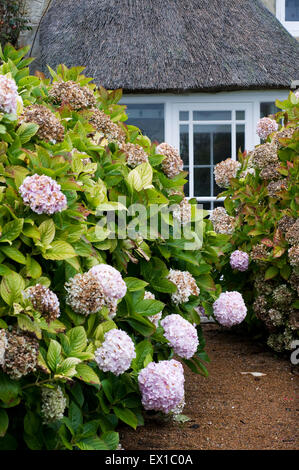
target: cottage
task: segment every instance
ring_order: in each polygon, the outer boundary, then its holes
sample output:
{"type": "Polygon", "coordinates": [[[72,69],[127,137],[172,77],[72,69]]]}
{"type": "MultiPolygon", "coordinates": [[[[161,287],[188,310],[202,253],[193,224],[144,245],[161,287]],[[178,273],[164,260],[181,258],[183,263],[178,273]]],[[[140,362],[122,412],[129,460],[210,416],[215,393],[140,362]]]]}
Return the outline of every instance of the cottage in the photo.
{"type": "Polygon", "coordinates": [[[239,149],[250,149],[260,142],[254,130],[258,118],[275,111],[275,99],[285,99],[293,82],[299,79],[299,44],[291,34],[299,36],[299,0],[264,0],[268,7],[276,12],[277,17],[259,0],[54,0],[47,2],[39,0],[40,7],[45,9],[34,38],[38,41],[34,46],[39,55],[39,66],[46,70],[45,64],[55,67],[59,63],[64,63],[68,66],[86,64],[86,74],[95,77],[96,83],[110,89],[124,88],[122,103],[126,104],[130,123],[139,126],[152,140],[166,141],[179,149],[189,176],[188,187],[184,189],[190,197],[196,197],[209,210],[219,203],[214,201],[219,191],[214,182],[213,166],[226,157],[236,158],[239,149]]]}

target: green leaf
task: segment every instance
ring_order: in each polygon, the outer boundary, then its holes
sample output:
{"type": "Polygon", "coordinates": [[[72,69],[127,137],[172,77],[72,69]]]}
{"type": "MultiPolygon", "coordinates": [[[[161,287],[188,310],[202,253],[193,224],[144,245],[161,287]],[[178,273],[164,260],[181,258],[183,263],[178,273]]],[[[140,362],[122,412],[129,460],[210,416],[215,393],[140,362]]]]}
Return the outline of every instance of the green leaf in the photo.
{"type": "Polygon", "coordinates": [[[79,426],[83,424],[83,417],[80,409],[74,401],[73,400],[70,404],[69,408],[68,417],[70,419],[73,430],[74,428],[75,434],[78,430],[79,426]]]}
{"type": "Polygon", "coordinates": [[[99,437],[95,436],[93,437],[89,437],[79,441],[80,442],[76,442],[76,446],[80,449],[84,451],[93,450],[110,450],[110,447],[102,440],[99,437]]]}
{"type": "Polygon", "coordinates": [[[113,406],[113,410],[116,415],[120,420],[124,422],[130,426],[134,429],[136,429],[138,424],[138,420],[136,416],[130,409],[126,408],[122,408],[118,406],[113,406]]]}
{"type": "Polygon", "coordinates": [[[44,247],[47,248],[48,244],[49,246],[53,240],[55,236],[55,225],[52,219],[48,219],[40,224],[39,229],[39,230],[41,237],[41,242],[44,247]]]}
{"type": "Polygon", "coordinates": [[[140,279],[132,277],[126,277],[128,278],[124,278],[124,280],[127,286],[127,289],[131,292],[137,291],[142,289],[148,285],[148,283],[140,279]]]}
{"type": "Polygon", "coordinates": [[[268,280],[273,278],[278,274],[279,270],[277,267],[273,266],[272,266],[268,268],[265,273],[265,280],[268,280]]]}
{"type": "Polygon", "coordinates": [[[117,432],[113,431],[109,431],[107,432],[106,432],[101,435],[101,439],[105,442],[110,450],[116,450],[119,444],[119,435],[117,432]]]}
{"type": "Polygon", "coordinates": [[[22,314],[18,314],[17,318],[18,322],[18,327],[22,330],[32,332],[36,335],[38,339],[42,339],[42,335],[41,330],[37,323],[33,321],[26,315],[22,314]]]}
{"type": "Polygon", "coordinates": [[[87,342],[87,338],[84,327],[82,326],[78,326],[73,328],[67,332],[67,336],[69,340],[70,344],[70,348],[69,355],[73,355],[74,354],[82,351],[86,348],[87,342]]]}
{"type": "Polygon", "coordinates": [[[11,403],[15,402],[18,396],[21,391],[19,382],[14,380],[10,379],[8,375],[7,375],[2,372],[0,372],[0,400],[2,400],[3,401],[5,405],[9,405],[11,403]]]}
{"type": "Polygon", "coordinates": [[[165,305],[165,304],[157,300],[151,299],[140,300],[137,304],[135,304],[133,308],[135,313],[147,316],[151,316],[156,314],[162,311],[165,305]]]}
{"type": "Polygon", "coordinates": [[[67,242],[58,240],[59,241],[55,241],[51,244],[51,248],[44,253],[43,256],[45,259],[56,260],[63,260],[77,256],[72,246],[68,243],[67,242]]]}
{"type": "Polygon", "coordinates": [[[136,353],[136,357],[132,362],[131,366],[134,371],[138,371],[144,367],[144,362],[147,356],[150,355],[152,361],[153,352],[154,352],[152,344],[148,340],[144,340],[137,344],[135,348],[136,353]]]}
{"type": "Polygon", "coordinates": [[[2,437],[5,435],[8,428],[9,423],[9,419],[7,413],[4,409],[0,409],[0,437],[2,437]]]}
{"type": "Polygon", "coordinates": [[[112,403],[114,402],[113,393],[113,388],[111,383],[109,379],[104,379],[101,383],[105,394],[110,403],[112,403]]]}
{"type": "Polygon", "coordinates": [[[92,368],[86,364],[82,363],[81,363],[76,366],[76,368],[77,372],[76,377],[85,382],[91,384],[100,385],[100,380],[99,378],[92,368]]]}
{"type": "Polygon", "coordinates": [[[22,144],[29,142],[32,137],[36,134],[39,128],[39,126],[37,124],[33,123],[24,123],[18,128],[17,132],[16,132],[20,139],[22,144]]]}
{"type": "Polygon", "coordinates": [[[77,365],[81,362],[80,359],[73,357],[68,357],[60,363],[56,369],[56,374],[59,375],[63,375],[69,377],[71,377],[77,374],[76,365],[77,365]]]}
{"type": "Polygon", "coordinates": [[[8,305],[12,306],[14,302],[17,302],[22,299],[22,292],[25,287],[25,283],[23,278],[18,274],[12,271],[10,274],[3,276],[1,283],[0,289],[1,297],[8,305]]]}
{"type": "Polygon", "coordinates": [[[17,249],[16,248],[11,246],[6,246],[8,247],[1,247],[1,251],[9,258],[21,264],[26,264],[26,259],[24,255],[17,249]]]}
{"type": "Polygon", "coordinates": [[[55,340],[51,339],[47,354],[47,362],[50,368],[53,372],[55,372],[59,363],[60,363],[62,358],[61,355],[61,345],[55,340]]]}
{"type": "Polygon", "coordinates": [[[0,242],[6,242],[10,243],[14,240],[19,236],[21,232],[23,227],[24,219],[16,219],[12,221],[5,224],[2,231],[2,235],[0,239],[0,242]]]}
{"type": "Polygon", "coordinates": [[[150,164],[146,162],[139,165],[134,169],[130,171],[129,176],[128,174],[127,180],[132,189],[134,189],[139,192],[143,189],[147,189],[152,187],[153,170],[150,164]]]}
{"type": "Polygon", "coordinates": [[[211,292],[215,291],[215,285],[213,279],[210,275],[206,274],[207,275],[200,275],[197,279],[197,283],[202,290],[205,291],[211,292]]]}
{"type": "Polygon", "coordinates": [[[39,263],[34,259],[27,255],[26,266],[26,272],[28,277],[32,277],[33,279],[37,279],[42,276],[42,269],[39,263]]]}

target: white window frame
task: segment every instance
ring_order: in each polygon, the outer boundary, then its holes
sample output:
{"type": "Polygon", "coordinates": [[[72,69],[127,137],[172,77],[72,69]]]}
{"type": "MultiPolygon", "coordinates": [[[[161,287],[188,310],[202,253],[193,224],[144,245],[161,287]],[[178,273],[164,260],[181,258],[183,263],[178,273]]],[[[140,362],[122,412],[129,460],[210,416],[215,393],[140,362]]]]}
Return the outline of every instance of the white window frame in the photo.
{"type": "MultiPolygon", "coordinates": [[[[245,126],[245,148],[247,148],[249,143],[246,140],[251,133],[250,126],[250,120],[246,120],[246,116],[252,114],[252,104],[248,103],[218,103],[214,102],[210,103],[186,103],[174,104],[172,112],[175,120],[175,126],[177,129],[176,135],[177,139],[175,146],[178,149],[180,145],[180,125],[188,125],[189,129],[189,197],[191,198],[195,197],[199,201],[207,202],[216,200],[216,196],[198,196],[194,195],[194,164],[193,160],[194,156],[194,143],[193,139],[194,131],[194,125],[227,125],[231,126],[231,155],[224,156],[224,159],[230,157],[234,160],[236,160],[236,125],[240,124],[245,126]],[[232,115],[231,120],[215,120],[195,121],[193,118],[193,111],[230,111],[232,115]],[[189,111],[189,121],[180,121],[179,116],[180,111],[189,111]],[[245,120],[235,120],[235,111],[243,111],[245,112],[245,120]]],[[[211,173],[211,179],[213,176],[211,173]]]]}
{"type": "MultiPolygon", "coordinates": [[[[170,94],[171,93],[159,94],[124,94],[120,104],[138,104],[157,103],[164,104],[164,117],[165,141],[179,150],[179,131],[178,110],[182,105],[186,104],[197,110],[222,110],[226,109],[243,110],[242,106],[246,106],[245,135],[245,150],[250,151],[261,142],[256,133],[256,125],[260,117],[260,102],[275,102],[277,99],[281,101],[286,100],[290,91],[286,90],[273,89],[275,90],[241,91],[230,92],[208,93],[170,94]]],[[[220,201],[220,198],[203,196],[196,199],[200,202],[204,202],[220,201]]],[[[234,147],[232,147],[232,153],[234,159],[235,157],[234,147]]],[[[216,121],[223,123],[227,121],[216,121]]],[[[224,159],[229,156],[224,155],[224,159]]]]}
{"type": "Polygon", "coordinates": [[[296,37],[299,37],[299,21],[286,21],[285,19],[286,11],[285,4],[285,0],[277,0],[276,3],[276,15],[279,20],[282,24],[289,32],[291,34],[296,37]]]}

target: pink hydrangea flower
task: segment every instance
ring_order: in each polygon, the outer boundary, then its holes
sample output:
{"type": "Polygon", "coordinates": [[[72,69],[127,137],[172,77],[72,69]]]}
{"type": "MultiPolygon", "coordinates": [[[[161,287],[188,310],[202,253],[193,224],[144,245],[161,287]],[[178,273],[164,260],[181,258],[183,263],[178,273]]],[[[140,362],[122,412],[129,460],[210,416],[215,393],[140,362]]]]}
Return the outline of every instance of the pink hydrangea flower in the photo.
{"type": "Polygon", "coordinates": [[[214,302],[213,307],[214,315],[217,321],[222,325],[228,327],[241,323],[245,318],[247,313],[247,309],[241,294],[236,291],[227,292],[221,293],[218,299],[214,302]]]}
{"type": "Polygon", "coordinates": [[[160,411],[166,414],[177,409],[176,408],[184,401],[184,373],[182,365],[177,361],[172,359],[168,361],[167,360],[156,363],[152,362],[148,364],[146,368],[142,369],[138,377],[138,382],[142,397],[142,404],[146,410],[151,410],[160,411]]]}
{"type": "Polygon", "coordinates": [[[278,125],[276,121],[270,118],[266,117],[262,118],[258,122],[256,130],[257,134],[261,139],[265,140],[269,135],[278,130],[278,125]]]}
{"type": "Polygon", "coordinates": [[[235,269],[239,271],[245,271],[248,269],[249,263],[249,257],[247,253],[239,250],[236,250],[231,254],[230,259],[230,264],[233,270],[234,269],[235,269]]]}
{"type": "Polygon", "coordinates": [[[0,75],[0,112],[17,114],[17,105],[19,96],[18,93],[18,88],[14,80],[3,75],[0,75]]]}
{"type": "Polygon", "coordinates": [[[105,372],[109,371],[118,376],[130,368],[131,362],[136,356],[134,343],[126,332],[118,329],[113,329],[104,334],[105,339],[101,347],[95,351],[95,359],[99,368],[105,372]]]}
{"type": "Polygon", "coordinates": [[[172,314],[165,317],[161,322],[164,329],[164,336],[170,343],[173,348],[175,353],[181,357],[188,359],[192,357],[195,353],[197,349],[199,343],[196,328],[189,322],[177,314],[172,314]]]}
{"type": "Polygon", "coordinates": [[[100,264],[93,267],[88,271],[97,277],[101,286],[102,290],[104,294],[107,298],[117,299],[121,299],[126,295],[127,287],[119,271],[109,265],[105,264],[100,264]]]}
{"type": "Polygon", "coordinates": [[[19,187],[19,191],[23,199],[25,205],[30,205],[31,210],[39,214],[43,214],[44,213],[49,215],[58,212],[60,212],[67,207],[67,200],[64,194],[60,190],[60,185],[53,179],[45,175],[34,174],[33,176],[28,176],[24,179],[23,184],[19,187]]]}

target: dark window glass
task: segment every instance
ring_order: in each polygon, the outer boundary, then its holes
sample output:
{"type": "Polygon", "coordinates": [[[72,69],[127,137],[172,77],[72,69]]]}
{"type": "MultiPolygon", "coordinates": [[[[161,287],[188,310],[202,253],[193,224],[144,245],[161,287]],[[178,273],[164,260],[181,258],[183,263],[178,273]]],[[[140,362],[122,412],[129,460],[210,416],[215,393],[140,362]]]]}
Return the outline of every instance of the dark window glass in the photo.
{"type": "Polygon", "coordinates": [[[157,104],[154,103],[150,104],[127,104],[126,112],[128,116],[128,119],[125,124],[137,126],[141,130],[143,134],[147,136],[153,141],[163,142],[165,139],[164,135],[165,131],[164,116],[164,104],[157,104]]]}
{"type": "Polygon", "coordinates": [[[205,168],[194,168],[194,196],[197,197],[211,196],[211,169],[212,168],[209,167],[205,168]]]}
{"type": "Polygon", "coordinates": [[[236,120],[245,120],[245,111],[236,111],[236,120]]]}
{"type": "Polygon", "coordinates": [[[275,102],[261,102],[260,105],[260,116],[261,118],[266,117],[272,114],[275,114],[280,110],[276,107],[275,102]]]}
{"type": "Polygon", "coordinates": [[[245,125],[237,125],[236,128],[236,156],[238,156],[239,149],[241,149],[242,153],[245,149],[245,125]]]}
{"type": "Polygon", "coordinates": [[[225,158],[231,157],[231,125],[196,125],[194,128],[194,165],[202,165],[218,163],[225,158]]]}
{"type": "Polygon", "coordinates": [[[196,121],[210,121],[227,120],[231,120],[231,111],[194,111],[193,114],[193,120],[196,121]]]}
{"type": "Polygon", "coordinates": [[[285,0],[285,20],[288,21],[299,21],[299,0],[285,0]]]}
{"type": "Polygon", "coordinates": [[[179,120],[182,121],[188,121],[189,119],[189,111],[180,111],[179,114],[179,120]]]}
{"type": "MultiPolygon", "coordinates": [[[[189,126],[187,125],[180,125],[180,155],[184,163],[184,169],[185,171],[189,171],[189,126]]],[[[189,196],[189,181],[184,187],[184,189],[186,196],[189,196]]],[[[188,175],[187,178],[185,179],[188,179],[188,175]]]]}

